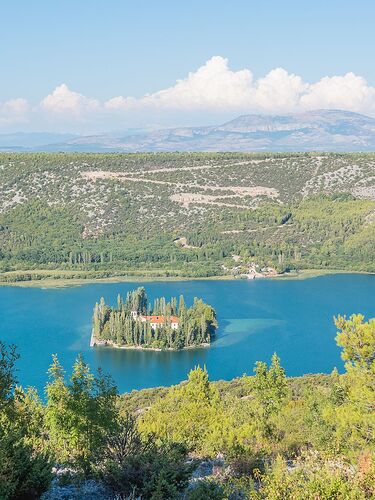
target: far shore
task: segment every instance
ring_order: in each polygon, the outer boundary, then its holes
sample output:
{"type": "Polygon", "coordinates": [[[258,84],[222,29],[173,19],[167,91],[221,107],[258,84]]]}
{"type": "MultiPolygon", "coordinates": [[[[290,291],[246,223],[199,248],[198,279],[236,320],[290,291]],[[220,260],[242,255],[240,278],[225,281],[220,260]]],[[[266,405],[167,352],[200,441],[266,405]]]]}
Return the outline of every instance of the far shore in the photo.
{"type": "MultiPolygon", "coordinates": [[[[46,278],[26,280],[24,281],[1,281],[1,273],[0,276],[0,286],[34,287],[41,288],[55,288],[75,286],[81,286],[87,284],[103,283],[142,282],[169,282],[192,281],[208,281],[239,280],[250,281],[243,277],[232,275],[223,275],[203,277],[173,276],[125,276],[76,278],[59,278],[59,271],[41,270],[35,270],[31,271],[19,271],[5,274],[9,278],[11,274],[37,274],[41,276],[46,275],[46,278]],[[51,277],[52,273],[56,277],[51,277]]],[[[363,271],[331,269],[307,269],[299,271],[287,273],[261,278],[256,278],[256,280],[296,280],[313,278],[326,275],[337,274],[353,274],[374,275],[375,273],[363,271]]],[[[61,274],[67,274],[67,271],[62,271],[61,274]]]]}

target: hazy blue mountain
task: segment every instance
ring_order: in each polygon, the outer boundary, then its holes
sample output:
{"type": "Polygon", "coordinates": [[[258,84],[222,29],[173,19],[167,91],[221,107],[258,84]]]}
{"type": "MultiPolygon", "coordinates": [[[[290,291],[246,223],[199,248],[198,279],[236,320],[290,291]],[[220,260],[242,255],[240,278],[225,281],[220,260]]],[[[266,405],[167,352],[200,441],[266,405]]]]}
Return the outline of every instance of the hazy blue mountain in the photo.
{"type": "Polygon", "coordinates": [[[375,151],[375,119],[361,114],[339,110],[316,110],[302,113],[279,115],[262,115],[258,114],[244,115],[221,125],[205,127],[184,127],[145,132],[126,132],[114,135],[72,136],[65,137],[52,134],[16,134],[0,137],[0,148],[10,150],[81,151],[121,151],[125,152],[148,151],[326,151],[375,151]]]}
{"type": "Polygon", "coordinates": [[[0,150],[34,150],[39,148],[43,148],[46,144],[68,141],[78,137],[77,135],[71,134],[44,133],[44,132],[29,133],[19,132],[20,133],[0,134],[0,150]]]}

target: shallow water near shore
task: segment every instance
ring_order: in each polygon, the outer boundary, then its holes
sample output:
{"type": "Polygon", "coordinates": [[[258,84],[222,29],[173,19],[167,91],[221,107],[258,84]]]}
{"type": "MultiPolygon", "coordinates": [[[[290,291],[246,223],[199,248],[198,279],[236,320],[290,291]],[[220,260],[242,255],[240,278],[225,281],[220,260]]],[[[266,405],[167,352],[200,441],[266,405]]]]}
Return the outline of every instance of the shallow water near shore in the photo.
{"type": "Polygon", "coordinates": [[[92,306],[103,295],[107,303],[115,303],[118,292],[123,296],[138,285],[130,282],[89,284],[78,287],[56,288],[26,288],[6,286],[0,288],[0,340],[17,345],[21,358],[17,364],[19,381],[23,386],[32,385],[42,392],[48,377],[46,373],[51,361],[51,354],[56,353],[68,372],[77,354],[81,351],[94,370],[99,367],[114,377],[120,392],[149,387],[174,384],[186,378],[187,372],[197,364],[206,365],[212,380],[229,379],[252,371],[256,360],[268,360],[277,351],[289,377],[309,373],[330,373],[335,366],[342,372],[343,366],[334,338],[336,332],[332,316],[339,314],[363,313],[367,317],[375,317],[375,275],[337,274],[302,280],[202,281],[149,282],[144,284],[150,299],[160,296],[184,295],[189,305],[196,295],[214,306],[217,312],[219,324],[217,338],[209,348],[162,352],[118,349],[102,347],[90,348],[92,306]]]}

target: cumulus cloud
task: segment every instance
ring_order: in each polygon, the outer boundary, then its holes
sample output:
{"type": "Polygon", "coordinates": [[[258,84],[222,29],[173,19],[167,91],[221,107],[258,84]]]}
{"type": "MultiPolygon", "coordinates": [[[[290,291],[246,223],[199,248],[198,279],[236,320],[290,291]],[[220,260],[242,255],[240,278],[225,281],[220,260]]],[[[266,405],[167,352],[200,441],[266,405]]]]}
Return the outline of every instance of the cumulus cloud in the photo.
{"type": "Polygon", "coordinates": [[[253,77],[251,71],[247,69],[236,71],[231,71],[228,66],[228,60],[222,57],[214,56],[195,72],[188,73],[187,78],[177,81],[175,85],[164,90],[146,96],[141,99],[141,103],[147,105],[155,105],[161,107],[169,107],[183,109],[194,107],[212,108],[228,108],[246,106],[251,98],[251,94],[253,77]]]}
{"type": "Polygon", "coordinates": [[[368,85],[365,79],[352,73],[341,76],[325,77],[313,84],[305,83],[300,76],[288,73],[284,68],[275,68],[262,78],[254,80],[252,72],[248,69],[233,71],[229,68],[229,60],[220,56],[214,56],[194,72],[189,73],[185,79],[178,80],[173,86],[137,99],[120,96],[115,97],[104,103],[107,109],[124,111],[136,108],[149,108],[187,110],[201,109],[210,110],[224,110],[248,112],[254,111],[265,112],[287,112],[318,108],[338,108],[375,113],[375,88],[368,85]]]}
{"type": "Polygon", "coordinates": [[[185,79],[177,80],[176,84],[166,89],[145,96],[139,99],[127,98],[120,96],[111,99],[104,104],[107,108],[124,110],[132,108],[149,107],[164,109],[178,109],[182,110],[203,109],[212,109],[216,110],[225,109],[250,109],[277,110],[292,109],[297,106],[300,96],[307,86],[300,77],[289,73],[281,68],[276,68],[258,81],[254,81],[252,72],[248,69],[236,71],[230,70],[228,59],[215,55],[195,72],[190,72],[185,79]]]}
{"type": "Polygon", "coordinates": [[[58,86],[36,106],[32,107],[22,98],[14,99],[0,105],[0,123],[18,123],[32,116],[34,122],[54,124],[92,124],[92,130],[99,129],[103,130],[117,126],[144,126],[157,122],[172,126],[178,121],[188,123],[190,117],[195,117],[194,123],[214,122],[215,118],[255,112],[260,113],[283,113],[322,108],[344,109],[369,114],[375,116],[375,87],[370,86],[363,77],[350,73],[340,76],[326,76],[316,82],[309,83],[303,81],[302,77],[288,72],[282,68],[275,68],[263,77],[255,79],[250,69],[231,70],[228,59],[220,56],[214,56],[196,70],[189,73],[185,78],[177,80],[173,86],[137,98],[126,96],[115,96],[103,102],[72,90],[64,83],[58,86]]]}
{"type": "Polygon", "coordinates": [[[87,97],[77,92],[70,90],[67,85],[63,83],[54,89],[52,93],[47,96],[41,101],[40,106],[44,111],[55,113],[73,113],[76,115],[83,115],[84,113],[97,110],[100,106],[99,101],[87,97]]]}
{"type": "Polygon", "coordinates": [[[302,78],[293,74],[290,74],[282,68],[276,68],[268,73],[264,78],[259,79],[254,88],[252,98],[251,106],[267,111],[279,111],[288,110],[293,111],[298,108],[299,101],[303,92],[307,89],[307,85],[303,83],[302,78]]]}
{"type": "Polygon", "coordinates": [[[230,70],[228,66],[228,60],[222,57],[214,56],[195,72],[190,72],[186,78],[178,80],[175,85],[151,94],[147,94],[139,99],[129,97],[117,96],[105,102],[105,108],[115,110],[121,110],[141,108],[179,109],[183,110],[195,108],[218,108],[239,107],[244,105],[248,102],[252,81],[252,73],[246,69],[235,72],[230,70]]]}
{"type": "Polygon", "coordinates": [[[337,108],[357,111],[370,112],[375,112],[375,88],[368,85],[365,79],[351,72],[341,76],[325,77],[315,84],[309,85],[307,93],[301,97],[300,103],[302,107],[311,108],[337,108]]]}

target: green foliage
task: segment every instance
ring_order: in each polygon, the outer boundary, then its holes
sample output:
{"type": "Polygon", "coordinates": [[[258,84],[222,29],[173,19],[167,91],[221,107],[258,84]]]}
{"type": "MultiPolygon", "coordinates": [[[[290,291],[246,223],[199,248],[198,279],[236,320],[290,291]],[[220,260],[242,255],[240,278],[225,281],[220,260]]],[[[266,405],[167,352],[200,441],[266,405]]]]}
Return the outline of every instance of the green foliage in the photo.
{"type": "Polygon", "coordinates": [[[207,371],[198,366],[190,372],[187,383],[170,389],[165,397],[156,402],[152,407],[139,421],[139,427],[142,432],[154,435],[162,440],[167,439],[184,444],[189,448],[203,454],[212,454],[219,450],[226,438],[226,423],[218,391],[210,384],[207,371]]]}
{"type": "Polygon", "coordinates": [[[4,410],[8,410],[12,404],[13,398],[12,392],[13,392],[16,382],[14,371],[14,367],[15,363],[19,356],[14,345],[8,347],[0,340],[0,411],[4,410]]]}
{"type": "Polygon", "coordinates": [[[375,388],[374,384],[375,376],[375,318],[365,322],[363,315],[357,314],[347,319],[341,316],[335,319],[335,323],[339,330],[336,339],[339,346],[343,348],[342,357],[347,362],[346,366],[347,372],[342,384],[345,396],[340,405],[336,405],[331,414],[331,418],[336,420],[336,439],[346,444],[346,448],[351,451],[356,449],[362,444],[366,448],[375,444],[375,388]]]}
{"type": "Polygon", "coordinates": [[[280,364],[280,360],[276,354],[272,356],[270,368],[268,368],[266,363],[262,362],[257,362],[254,370],[255,374],[254,385],[254,389],[258,400],[263,410],[264,417],[267,418],[272,414],[278,412],[287,394],[287,382],[285,372],[280,364]]]}
{"type": "Polygon", "coordinates": [[[340,332],[338,332],[336,339],[337,344],[343,348],[342,355],[343,360],[348,362],[357,367],[363,367],[368,369],[372,369],[375,375],[375,319],[372,319],[368,322],[364,322],[364,316],[360,314],[353,315],[347,320],[345,317],[339,316],[335,319],[335,323],[340,332]]]}
{"type": "Polygon", "coordinates": [[[135,418],[128,414],[124,418],[120,419],[119,424],[115,432],[109,435],[106,442],[106,446],[100,459],[98,470],[99,477],[109,486],[114,493],[126,497],[132,495],[146,499],[176,499],[179,493],[186,488],[192,467],[186,464],[186,450],[183,446],[170,443],[163,443],[156,445],[151,436],[143,437],[138,431],[135,418]]]}
{"type": "Polygon", "coordinates": [[[375,491],[372,485],[368,489],[368,480],[374,481],[374,468],[365,472],[354,472],[348,464],[339,460],[328,462],[318,455],[310,454],[297,461],[292,470],[288,470],[287,464],[279,457],[269,472],[261,477],[262,484],[258,494],[252,498],[260,499],[277,500],[291,499],[296,500],[337,499],[347,499],[360,500],[370,498],[375,491]]]}
{"type": "MultiPolygon", "coordinates": [[[[273,356],[270,366],[262,362],[256,364],[254,377],[246,376],[230,383],[209,383],[207,372],[197,369],[190,373],[188,382],[172,388],[151,406],[138,421],[142,432],[154,434],[161,439],[169,438],[185,444],[198,455],[215,457],[217,453],[223,453],[231,468],[231,478],[219,479],[219,483],[205,482],[197,488],[197,496],[201,491],[223,498],[238,498],[228,494],[229,485],[236,478],[253,478],[260,483],[260,490],[250,483],[241,487],[239,498],[273,499],[334,498],[371,498],[375,490],[374,392],[373,373],[368,367],[368,361],[371,357],[368,347],[368,334],[372,326],[372,320],[364,327],[363,318],[351,318],[350,329],[352,335],[354,326],[359,329],[347,345],[347,337],[339,337],[338,342],[345,348],[353,344],[361,347],[361,356],[355,348],[355,357],[346,357],[351,361],[346,374],[340,375],[335,371],[329,376],[308,376],[298,379],[287,379],[277,356],[273,356]]],[[[350,326],[341,322],[343,330],[350,326]]]]}
{"type": "Polygon", "coordinates": [[[49,435],[49,444],[57,460],[71,464],[84,471],[89,471],[94,455],[102,449],[107,434],[116,424],[116,398],[117,390],[111,379],[99,372],[98,376],[94,376],[80,355],[75,362],[69,384],[65,382],[63,369],[55,355],[49,372],[51,379],[46,388],[47,402],[45,413],[45,422],[49,435]]]}
{"type": "Polygon", "coordinates": [[[48,489],[52,479],[52,463],[45,453],[38,452],[34,450],[31,444],[28,445],[22,430],[12,428],[12,426],[5,426],[2,421],[0,432],[0,497],[2,500],[35,499],[39,498],[42,493],[48,489]]]}
{"type": "Polygon", "coordinates": [[[192,487],[192,489],[188,492],[187,499],[190,500],[203,500],[201,499],[210,500],[224,500],[227,498],[225,494],[224,489],[220,484],[211,480],[202,480],[192,487]]]}
{"type": "Polygon", "coordinates": [[[4,500],[33,499],[39,498],[42,493],[47,490],[52,479],[51,469],[52,465],[49,457],[43,449],[41,437],[42,428],[33,424],[40,423],[40,401],[30,392],[26,393],[19,389],[15,389],[16,380],[14,374],[14,364],[18,356],[13,345],[8,347],[0,341],[0,498],[4,500]]]}

